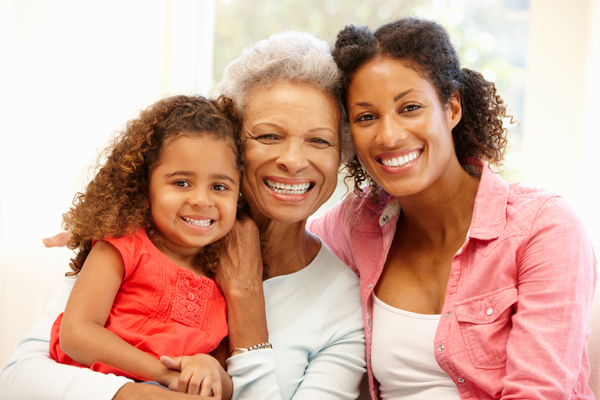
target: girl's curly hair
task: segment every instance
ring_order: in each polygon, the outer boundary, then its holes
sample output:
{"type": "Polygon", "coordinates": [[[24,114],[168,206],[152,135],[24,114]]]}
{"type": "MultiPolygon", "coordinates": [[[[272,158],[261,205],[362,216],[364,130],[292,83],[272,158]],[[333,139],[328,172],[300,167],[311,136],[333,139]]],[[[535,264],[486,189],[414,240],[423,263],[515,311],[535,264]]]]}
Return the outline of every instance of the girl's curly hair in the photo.
{"type": "MultiPolygon", "coordinates": [[[[457,90],[460,94],[462,110],[462,118],[452,132],[455,151],[458,158],[469,157],[478,157],[492,164],[501,165],[507,143],[507,130],[503,126],[503,120],[507,117],[505,104],[496,91],[494,83],[487,81],[480,73],[461,67],[459,58],[444,27],[433,21],[415,18],[404,18],[383,25],[374,32],[365,26],[349,25],[339,32],[332,52],[336,62],[343,73],[343,93],[346,93],[354,72],[367,62],[378,57],[391,57],[404,60],[414,69],[421,74],[433,85],[442,104],[447,105],[453,93],[457,90]]],[[[360,193],[363,182],[367,182],[372,196],[376,202],[378,185],[363,168],[356,156],[344,166],[348,172],[345,181],[354,181],[354,192],[360,193]]]]}
{"type": "MultiPolygon", "coordinates": [[[[160,237],[153,224],[150,208],[149,189],[151,172],[160,160],[160,150],[165,142],[179,136],[198,137],[212,136],[227,143],[234,150],[240,174],[243,170],[243,152],[239,133],[241,126],[230,99],[222,97],[215,101],[199,96],[186,96],[180,95],[161,100],[139,113],[138,117],[128,122],[124,131],[117,134],[101,155],[106,161],[98,164],[96,174],[83,192],[75,195],[72,207],[63,216],[63,227],[73,234],[67,246],[77,254],[71,261],[70,265],[73,271],[65,275],[73,276],[78,274],[92,247],[93,240],[101,240],[106,237],[119,237],[132,234],[144,228],[155,244],[160,244],[160,237]]],[[[196,263],[208,276],[212,276],[218,262],[221,245],[220,240],[203,248],[196,258],[196,263]]]]}

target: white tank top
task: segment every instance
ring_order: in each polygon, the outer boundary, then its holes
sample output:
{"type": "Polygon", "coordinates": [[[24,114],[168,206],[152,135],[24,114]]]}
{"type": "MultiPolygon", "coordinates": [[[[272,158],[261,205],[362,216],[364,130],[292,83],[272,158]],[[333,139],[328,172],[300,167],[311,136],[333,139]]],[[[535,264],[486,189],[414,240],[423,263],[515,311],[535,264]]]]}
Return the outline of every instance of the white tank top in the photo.
{"type": "Polygon", "coordinates": [[[439,366],[435,360],[433,343],[440,316],[414,313],[395,308],[381,301],[373,294],[374,299],[373,312],[371,363],[374,375],[380,385],[380,395],[383,400],[399,399],[406,400],[428,400],[433,399],[460,400],[460,395],[453,381],[439,366]]]}

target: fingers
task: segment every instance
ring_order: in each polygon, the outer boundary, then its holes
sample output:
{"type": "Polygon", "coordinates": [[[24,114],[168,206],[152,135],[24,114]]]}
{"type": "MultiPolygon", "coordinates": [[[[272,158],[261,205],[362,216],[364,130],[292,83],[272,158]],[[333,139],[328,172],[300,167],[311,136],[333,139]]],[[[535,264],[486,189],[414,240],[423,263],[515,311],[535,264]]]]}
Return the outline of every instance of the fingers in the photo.
{"type": "Polygon", "coordinates": [[[72,235],[70,232],[62,232],[50,238],[45,238],[42,240],[45,246],[48,247],[56,247],[65,246],[70,239],[72,235]]]}
{"type": "Polygon", "coordinates": [[[222,397],[222,387],[220,379],[217,382],[216,380],[212,386],[212,391],[213,395],[216,400],[220,400],[222,397]]]}
{"type": "Polygon", "coordinates": [[[203,379],[203,375],[196,372],[196,373],[192,374],[192,375],[188,383],[188,387],[187,392],[189,394],[196,395],[201,394],[201,387],[203,379]]]}
{"type": "Polygon", "coordinates": [[[160,359],[161,363],[166,367],[170,369],[181,371],[181,357],[173,358],[164,355],[160,357],[160,359]]]}
{"type": "Polygon", "coordinates": [[[178,386],[177,390],[178,392],[187,393],[192,374],[189,370],[184,369],[180,375],[178,381],[178,386]]]}
{"type": "Polygon", "coordinates": [[[190,374],[186,373],[185,369],[180,376],[178,383],[178,391],[192,395],[198,395],[210,397],[214,395],[215,398],[220,399],[222,390],[220,382],[220,379],[214,380],[211,374],[206,374],[201,371],[196,371],[190,374]]]}
{"type": "Polygon", "coordinates": [[[211,376],[209,375],[202,380],[202,382],[199,394],[203,396],[211,396],[212,392],[213,381],[211,376]]]}

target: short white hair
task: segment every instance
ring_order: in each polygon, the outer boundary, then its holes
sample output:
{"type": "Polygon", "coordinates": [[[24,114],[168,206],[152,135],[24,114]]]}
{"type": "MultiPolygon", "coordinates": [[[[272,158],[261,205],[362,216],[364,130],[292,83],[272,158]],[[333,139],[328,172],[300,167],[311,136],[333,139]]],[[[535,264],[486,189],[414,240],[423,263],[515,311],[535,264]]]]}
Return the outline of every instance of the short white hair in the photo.
{"type": "Polygon", "coordinates": [[[224,70],[223,77],[216,89],[216,95],[223,95],[232,99],[237,110],[243,118],[247,99],[250,94],[259,89],[270,87],[283,82],[308,84],[330,94],[338,104],[339,113],[341,164],[350,161],[354,155],[354,148],[352,142],[348,120],[341,94],[341,73],[332,57],[330,47],[326,42],[315,37],[308,33],[289,31],[273,35],[267,39],[260,41],[253,47],[244,49],[238,58],[232,61],[224,70]]]}

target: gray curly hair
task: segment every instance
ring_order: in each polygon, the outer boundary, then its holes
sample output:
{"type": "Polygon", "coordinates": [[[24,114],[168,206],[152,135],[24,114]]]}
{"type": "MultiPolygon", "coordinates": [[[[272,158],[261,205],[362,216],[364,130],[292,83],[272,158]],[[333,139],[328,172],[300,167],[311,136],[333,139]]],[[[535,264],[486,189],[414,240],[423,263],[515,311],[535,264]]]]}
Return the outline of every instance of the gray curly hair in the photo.
{"type": "Polygon", "coordinates": [[[340,163],[344,163],[353,158],[354,152],[346,110],[342,102],[341,89],[341,74],[331,54],[330,48],[326,42],[307,33],[290,31],[272,35],[267,39],[258,42],[254,47],[244,49],[239,57],[230,63],[224,71],[222,79],[216,89],[216,95],[223,95],[232,99],[239,113],[243,118],[248,96],[256,90],[273,86],[278,83],[287,82],[308,84],[332,95],[339,105],[340,119],[340,144],[341,158],[340,163]]]}

